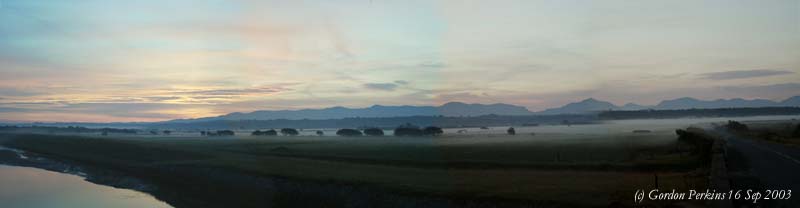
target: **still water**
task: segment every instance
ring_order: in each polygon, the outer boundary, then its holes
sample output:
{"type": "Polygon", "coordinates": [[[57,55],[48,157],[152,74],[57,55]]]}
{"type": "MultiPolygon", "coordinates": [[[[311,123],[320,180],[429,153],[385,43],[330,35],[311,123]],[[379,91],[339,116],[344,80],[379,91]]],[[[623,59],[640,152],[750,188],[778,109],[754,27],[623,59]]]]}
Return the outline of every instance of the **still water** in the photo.
{"type": "Polygon", "coordinates": [[[34,168],[0,165],[0,207],[7,208],[105,208],[109,207],[122,208],[161,208],[172,207],[167,204],[158,200],[147,194],[132,190],[115,188],[91,183],[78,176],[39,169],[34,168]]]}

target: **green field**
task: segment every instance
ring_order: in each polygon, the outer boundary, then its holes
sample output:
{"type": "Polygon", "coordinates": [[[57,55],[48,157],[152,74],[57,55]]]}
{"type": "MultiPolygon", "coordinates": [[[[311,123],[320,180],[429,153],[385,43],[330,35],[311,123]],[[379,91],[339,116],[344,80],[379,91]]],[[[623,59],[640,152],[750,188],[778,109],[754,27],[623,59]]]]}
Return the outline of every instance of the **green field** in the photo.
{"type": "MultiPolygon", "coordinates": [[[[405,195],[496,200],[506,200],[525,203],[544,202],[572,206],[604,206],[616,201],[628,203],[635,190],[654,187],[654,175],[658,175],[660,189],[704,188],[703,174],[695,170],[702,165],[694,157],[677,151],[676,136],[668,130],[645,134],[622,133],[614,134],[549,134],[508,136],[504,135],[459,135],[435,137],[403,138],[389,136],[379,137],[319,137],[307,136],[285,137],[254,137],[250,136],[181,138],[169,137],[99,137],[20,135],[4,136],[3,145],[63,160],[122,171],[169,186],[182,187],[179,174],[162,174],[166,169],[195,168],[209,168],[259,177],[279,177],[294,180],[365,186],[405,195]]],[[[227,196],[234,199],[216,199],[228,203],[250,199],[253,204],[239,204],[240,206],[255,205],[257,195],[240,194],[227,196]]],[[[206,193],[200,190],[183,190],[188,195],[203,197],[206,193]]],[[[211,184],[194,186],[234,186],[231,184],[211,184]]]]}

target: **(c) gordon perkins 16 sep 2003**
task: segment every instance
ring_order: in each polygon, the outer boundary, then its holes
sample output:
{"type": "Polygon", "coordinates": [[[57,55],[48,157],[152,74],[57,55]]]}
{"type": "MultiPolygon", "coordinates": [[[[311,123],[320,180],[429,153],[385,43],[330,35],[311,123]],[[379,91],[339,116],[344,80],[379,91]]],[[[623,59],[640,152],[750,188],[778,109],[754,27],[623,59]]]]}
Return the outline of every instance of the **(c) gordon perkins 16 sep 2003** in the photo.
{"type": "Polygon", "coordinates": [[[719,192],[713,189],[697,190],[692,189],[687,191],[679,191],[672,189],[668,191],[656,189],[648,190],[640,189],[635,192],[634,199],[634,203],[641,203],[645,198],[652,201],[671,200],[738,200],[742,199],[751,201],[756,204],[759,200],[789,200],[792,196],[792,190],[766,190],[762,191],[749,189],[745,190],[731,190],[723,192],[719,192]]]}

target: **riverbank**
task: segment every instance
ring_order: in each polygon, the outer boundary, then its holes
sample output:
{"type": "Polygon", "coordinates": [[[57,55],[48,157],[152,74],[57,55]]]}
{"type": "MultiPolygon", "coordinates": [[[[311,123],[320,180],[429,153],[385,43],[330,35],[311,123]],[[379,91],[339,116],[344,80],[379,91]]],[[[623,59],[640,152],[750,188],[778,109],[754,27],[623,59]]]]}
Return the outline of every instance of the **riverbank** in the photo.
{"type": "MultiPolygon", "coordinates": [[[[547,152],[556,141],[559,146],[556,161],[574,166],[607,160],[619,160],[624,163],[657,163],[662,167],[683,167],[694,158],[671,153],[673,146],[667,137],[662,143],[637,134],[635,139],[605,139],[603,144],[577,140],[531,140],[520,137],[507,138],[499,137],[474,145],[475,139],[434,139],[430,138],[395,140],[376,138],[360,138],[356,140],[332,140],[324,138],[295,137],[282,140],[154,138],[144,139],[118,139],[41,135],[17,135],[4,141],[5,145],[31,152],[66,163],[86,167],[98,167],[112,172],[99,172],[105,174],[138,178],[150,184],[156,184],[157,188],[144,191],[176,207],[304,207],[315,206],[342,207],[603,207],[618,201],[626,200],[635,188],[652,186],[653,174],[659,175],[660,187],[683,189],[687,186],[702,187],[702,174],[679,171],[651,170],[594,170],[583,168],[569,169],[569,165],[542,169],[537,160],[552,160],[553,154],[547,152]],[[460,167],[447,165],[465,159],[472,163],[479,161],[490,164],[502,161],[521,162],[514,169],[501,166],[460,167]],[[329,160],[324,155],[338,155],[350,158],[368,158],[370,162],[359,160],[329,160]],[[392,158],[407,158],[402,164],[374,162],[392,158]],[[619,141],[627,141],[627,145],[619,145],[619,141]],[[284,155],[272,155],[277,151],[284,155]]],[[[90,175],[96,171],[86,171],[90,175]]]]}
{"type": "Polygon", "coordinates": [[[194,181],[198,184],[217,184],[212,186],[215,191],[231,185],[236,185],[236,193],[247,191],[253,195],[267,191],[261,200],[243,202],[226,200],[222,191],[212,198],[192,199],[186,195],[187,189],[163,184],[166,188],[161,188],[151,183],[134,177],[125,173],[83,165],[77,165],[49,159],[36,154],[8,148],[0,148],[0,164],[36,168],[57,172],[78,175],[93,183],[117,188],[130,189],[150,194],[156,198],[176,207],[251,207],[241,205],[251,205],[255,207],[269,204],[278,207],[290,206],[294,207],[328,205],[332,207],[372,207],[376,206],[391,207],[461,207],[465,206],[476,207],[535,207],[539,206],[552,207],[575,207],[547,202],[535,203],[509,200],[487,199],[476,200],[466,199],[446,198],[391,194],[361,186],[330,182],[324,183],[303,182],[281,178],[254,177],[249,175],[230,172],[212,168],[188,167],[159,168],[161,173],[176,176],[181,176],[184,181],[194,181]]]}
{"type": "Polygon", "coordinates": [[[80,165],[67,162],[50,159],[42,155],[11,148],[0,146],[0,164],[14,166],[37,168],[60,173],[64,173],[79,176],[90,182],[101,185],[110,186],[116,188],[129,189],[147,193],[153,192],[157,191],[157,187],[140,179],[134,177],[120,172],[94,167],[87,165],[80,165]]]}

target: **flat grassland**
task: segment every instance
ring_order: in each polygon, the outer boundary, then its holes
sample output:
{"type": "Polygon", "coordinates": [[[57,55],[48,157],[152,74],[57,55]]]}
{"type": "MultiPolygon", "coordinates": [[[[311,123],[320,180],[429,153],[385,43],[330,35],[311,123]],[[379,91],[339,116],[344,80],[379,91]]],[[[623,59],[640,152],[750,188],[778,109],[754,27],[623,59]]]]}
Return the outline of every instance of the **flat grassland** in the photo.
{"type": "MultiPolygon", "coordinates": [[[[659,189],[704,189],[705,181],[701,170],[702,164],[696,157],[677,150],[679,146],[673,132],[665,130],[649,133],[505,135],[447,135],[436,137],[396,137],[392,136],[372,137],[260,136],[206,137],[110,136],[106,137],[29,135],[7,135],[0,137],[0,145],[20,149],[49,158],[116,170],[149,180],[162,187],[180,193],[182,200],[174,194],[153,193],[158,197],[176,206],[217,206],[221,204],[243,207],[259,207],[266,203],[278,206],[294,206],[306,203],[336,207],[356,206],[342,193],[317,193],[326,191],[302,190],[289,196],[280,196],[287,189],[261,190],[257,186],[241,180],[225,179],[218,174],[200,174],[201,170],[215,170],[255,177],[277,178],[335,185],[341,187],[370,187],[379,192],[397,193],[401,195],[475,200],[486,200],[468,205],[510,201],[519,204],[554,204],[564,207],[588,207],[605,206],[613,202],[629,204],[636,189],[654,189],[657,178],[659,189]]],[[[388,208],[386,198],[374,197],[376,201],[358,202],[365,207],[380,205],[388,208]]],[[[431,205],[416,201],[412,206],[431,205]]]]}
{"type": "Polygon", "coordinates": [[[793,120],[771,120],[767,121],[743,121],[749,128],[746,132],[736,132],[739,133],[745,134],[749,138],[753,138],[770,142],[782,144],[795,147],[800,147],[800,122],[793,120]]]}

